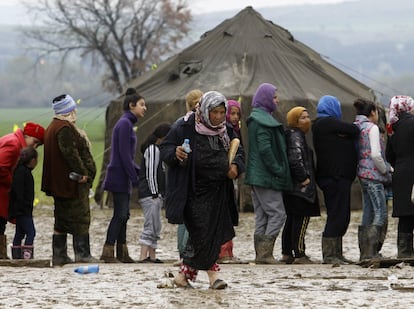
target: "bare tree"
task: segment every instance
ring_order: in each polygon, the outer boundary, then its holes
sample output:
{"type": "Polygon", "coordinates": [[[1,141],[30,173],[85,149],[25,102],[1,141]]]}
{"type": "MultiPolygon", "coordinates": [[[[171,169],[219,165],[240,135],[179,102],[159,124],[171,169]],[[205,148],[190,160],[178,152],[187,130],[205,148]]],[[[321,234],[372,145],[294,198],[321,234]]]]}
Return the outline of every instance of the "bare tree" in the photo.
{"type": "Polygon", "coordinates": [[[189,26],[192,16],[185,0],[39,0],[35,2],[26,2],[25,5],[37,21],[41,20],[41,25],[24,30],[24,34],[35,42],[34,48],[39,51],[39,58],[56,53],[61,54],[63,63],[71,53],[79,53],[83,59],[90,57],[95,65],[101,66],[106,70],[103,80],[104,87],[113,92],[121,93],[126,83],[146,71],[151,65],[159,62],[163,56],[170,54],[177,49],[179,42],[189,33],[189,26]]]}

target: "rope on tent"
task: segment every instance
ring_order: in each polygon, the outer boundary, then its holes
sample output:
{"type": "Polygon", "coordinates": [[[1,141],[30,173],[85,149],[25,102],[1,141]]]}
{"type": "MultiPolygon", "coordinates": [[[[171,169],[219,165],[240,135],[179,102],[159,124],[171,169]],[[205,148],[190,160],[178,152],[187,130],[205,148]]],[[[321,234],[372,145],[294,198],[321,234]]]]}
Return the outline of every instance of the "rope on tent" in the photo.
{"type": "MultiPolygon", "coordinates": [[[[333,59],[328,56],[320,54],[321,56],[322,57],[337,65],[341,66],[349,70],[374,82],[382,86],[391,90],[395,93],[402,93],[402,91],[396,89],[391,87],[386,84],[375,79],[367,75],[362,73],[357,70],[350,67],[333,59]]],[[[375,92],[377,92],[383,96],[387,96],[390,98],[394,96],[376,89],[372,87],[375,92]]]]}

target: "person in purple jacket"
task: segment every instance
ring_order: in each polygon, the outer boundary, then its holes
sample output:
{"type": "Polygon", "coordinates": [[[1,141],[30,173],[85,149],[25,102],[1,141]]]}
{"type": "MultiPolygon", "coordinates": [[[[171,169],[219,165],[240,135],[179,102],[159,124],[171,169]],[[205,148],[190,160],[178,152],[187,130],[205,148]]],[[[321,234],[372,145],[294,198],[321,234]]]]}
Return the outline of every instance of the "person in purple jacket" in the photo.
{"type": "Polygon", "coordinates": [[[113,196],[113,216],[108,227],[106,240],[102,252],[101,259],[107,263],[115,263],[119,262],[128,263],[133,263],[134,261],[129,255],[126,243],[126,237],[127,223],[130,213],[130,198],[132,187],[138,186],[139,174],[139,166],[135,163],[134,159],[136,151],[137,139],[133,126],[139,118],[144,117],[146,110],[145,101],[143,97],[137,93],[134,88],[128,88],[126,92],[123,107],[124,113],[113,128],[111,146],[110,162],[107,168],[106,175],[103,185],[104,190],[111,192],[113,196]],[[115,241],[117,245],[115,259],[114,252],[115,241]]]}

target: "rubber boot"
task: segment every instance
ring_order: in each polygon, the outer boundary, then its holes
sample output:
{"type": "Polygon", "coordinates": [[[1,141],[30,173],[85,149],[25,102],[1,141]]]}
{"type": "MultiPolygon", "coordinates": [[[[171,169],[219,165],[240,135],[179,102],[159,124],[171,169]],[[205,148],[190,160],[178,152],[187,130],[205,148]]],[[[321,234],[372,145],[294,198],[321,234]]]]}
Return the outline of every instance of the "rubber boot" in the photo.
{"type": "Polygon", "coordinates": [[[358,227],[358,240],[360,252],[360,256],[359,261],[363,261],[364,259],[368,259],[368,244],[367,225],[361,225],[359,226],[358,227]]]}
{"type": "Polygon", "coordinates": [[[123,263],[135,263],[135,262],[129,255],[127,244],[121,244],[117,243],[116,247],[116,251],[117,259],[118,260],[123,263]]]}
{"type": "Polygon", "coordinates": [[[413,234],[411,233],[398,233],[397,240],[398,255],[396,256],[399,258],[409,258],[413,257],[413,234]]]}
{"type": "Polygon", "coordinates": [[[7,255],[7,240],[6,235],[0,235],[0,259],[9,259],[9,257],[7,255]]]}
{"type": "Polygon", "coordinates": [[[384,243],[386,236],[388,227],[388,223],[386,223],[382,226],[380,226],[379,240],[378,244],[378,248],[377,250],[379,255],[381,256],[380,252],[384,243]]]}
{"type": "Polygon", "coordinates": [[[11,248],[12,255],[12,259],[22,259],[22,247],[17,245],[13,245],[11,248]]]}
{"type": "Polygon", "coordinates": [[[114,253],[114,245],[108,244],[104,244],[104,245],[101,257],[99,258],[102,260],[106,263],[117,263],[121,262],[119,260],[115,258],[114,253]]]}
{"type": "Polygon", "coordinates": [[[338,249],[338,245],[339,239],[338,237],[322,237],[322,246],[323,264],[345,264],[345,263],[340,257],[340,253],[338,249]]]}
{"type": "Polygon", "coordinates": [[[363,226],[359,226],[358,234],[360,251],[361,255],[360,256],[360,261],[366,259],[379,258],[381,257],[378,252],[379,245],[381,234],[382,226],[372,225],[365,225],[363,226]]]}
{"type": "Polygon", "coordinates": [[[21,258],[26,259],[33,259],[34,257],[34,247],[31,245],[25,245],[21,246],[21,258]]]}
{"type": "Polygon", "coordinates": [[[275,236],[267,235],[259,235],[255,234],[254,237],[254,245],[256,253],[255,263],[258,264],[281,264],[274,258],[273,253],[274,245],[276,238],[275,236]]]}
{"type": "Polygon", "coordinates": [[[339,259],[344,263],[342,264],[355,264],[355,262],[346,258],[343,256],[343,252],[342,237],[336,237],[338,238],[337,243],[337,250],[339,259]]]}
{"type": "Polygon", "coordinates": [[[88,263],[96,263],[100,261],[92,256],[91,257],[90,248],[90,243],[89,234],[86,234],[82,235],[73,235],[73,246],[75,257],[75,262],[88,263]]]}
{"type": "Polygon", "coordinates": [[[67,234],[55,234],[53,235],[52,248],[53,252],[52,261],[52,265],[55,266],[61,266],[66,264],[73,263],[72,259],[68,257],[67,252],[67,234]]]}

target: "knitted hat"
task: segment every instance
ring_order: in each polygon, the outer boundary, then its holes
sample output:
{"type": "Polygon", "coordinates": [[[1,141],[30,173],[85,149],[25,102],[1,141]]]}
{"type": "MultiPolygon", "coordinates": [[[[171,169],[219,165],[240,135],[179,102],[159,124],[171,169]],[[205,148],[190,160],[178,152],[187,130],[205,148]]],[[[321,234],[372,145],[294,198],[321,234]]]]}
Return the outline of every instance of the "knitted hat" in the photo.
{"type": "Polygon", "coordinates": [[[23,133],[28,136],[34,137],[40,140],[42,144],[44,141],[44,129],[41,125],[31,122],[27,122],[23,130],[23,133]]]}
{"type": "Polygon", "coordinates": [[[71,112],[75,109],[76,109],[76,104],[74,100],[70,95],[64,94],[53,99],[52,107],[56,115],[63,114],[67,114],[71,112]]]}

